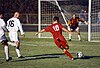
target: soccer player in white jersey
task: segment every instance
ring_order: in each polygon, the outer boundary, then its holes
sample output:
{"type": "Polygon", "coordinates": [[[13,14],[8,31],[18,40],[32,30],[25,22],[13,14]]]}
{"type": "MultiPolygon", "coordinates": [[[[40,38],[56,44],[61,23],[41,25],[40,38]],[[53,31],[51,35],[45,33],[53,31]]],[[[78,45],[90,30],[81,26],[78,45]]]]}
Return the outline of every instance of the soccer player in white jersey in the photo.
{"type": "MultiPolygon", "coordinates": [[[[20,30],[22,36],[25,37],[25,34],[24,34],[22,26],[19,19],[18,19],[20,15],[20,13],[19,12],[15,12],[13,17],[8,20],[7,23],[7,28],[9,32],[9,36],[10,40],[11,41],[15,44],[13,46],[17,47],[16,48],[16,51],[18,58],[24,58],[20,53],[20,47],[19,49],[20,45],[20,40],[18,34],[18,30],[20,30]]],[[[8,42],[8,44],[12,44],[11,45],[13,44],[8,42]]]]}
{"type": "Polygon", "coordinates": [[[6,60],[7,62],[13,58],[9,57],[9,51],[8,42],[7,44],[8,40],[6,38],[5,33],[6,27],[5,29],[6,26],[4,20],[2,18],[3,16],[1,12],[0,15],[0,41],[3,46],[4,44],[4,51],[6,56],[6,60]]]}

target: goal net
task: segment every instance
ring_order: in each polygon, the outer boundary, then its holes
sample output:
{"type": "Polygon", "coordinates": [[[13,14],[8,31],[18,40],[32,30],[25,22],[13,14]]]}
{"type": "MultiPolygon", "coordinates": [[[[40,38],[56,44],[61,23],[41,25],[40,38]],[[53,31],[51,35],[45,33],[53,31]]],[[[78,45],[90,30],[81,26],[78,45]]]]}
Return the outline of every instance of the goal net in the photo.
{"type": "MultiPolygon", "coordinates": [[[[60,22],[66,29],[67,27],[67,23],[65,22],[71,19],[73,13],[75,13],[78,17],[81,10],[86,8],[87,7],[83,5],[78,2],[79,1],[73,0],[38,0],[38,8],[39,12],[37,13],[39,14],[38,18],[39,16],[38,20],[39,18],[38,22],[39,20],[38,25],[38,31],[39,31],[44,28],[50,25],[51,23],[52,25],[52,17],[54,16],[58,16],[60,20],[60,22]],[[59,8],[57,4],[58,3],[61,9],[61,11],[59,8]],[[63,12],[64,16],[63,16],[61,12],[63,12]],[[66,21],[65,20],[66,18],[66,21]]],[[[52,37],[51,33],[45,32],[46,33],[39,34],[39,38],[51,38],[52,37]]],[[[77,39],[77,34],[75,31],[74,34],[72,36],[73,39],[77,39]]],[[[63,32],[63,34],[67,39],[69,35],[67,34],[69,33],[63,32]]],[[[84,24],[82,24],[83,28],[82,27],[83,31],[83,32],[87,32],[83,30],[87,30],[85,29],[84,28],[84,24]]],[[[86,35],[87,38],[87,34],[85,33],[82,33],[86,35]]]]}
{"type": "Polygon", "coordinates": [[[90,22],[89,26],[88,37],[88,41],[98,42],[99,41],[100,43],[100,0],[89,0],[89,18],[88,16],[89,20],[89,24],[90,22]]]}

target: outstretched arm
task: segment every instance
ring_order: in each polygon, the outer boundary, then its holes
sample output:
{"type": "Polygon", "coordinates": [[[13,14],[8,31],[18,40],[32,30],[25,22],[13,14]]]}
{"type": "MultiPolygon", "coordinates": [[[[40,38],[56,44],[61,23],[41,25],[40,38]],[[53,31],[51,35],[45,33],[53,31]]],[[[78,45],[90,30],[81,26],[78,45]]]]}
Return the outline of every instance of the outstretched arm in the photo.
{"type": "Polygon", "coordinates": [[[88,22],[84,21],[85,24],[90,24],[88,22]]]}
{"type": "Polygon", "coordinates": [[[68,32],[69,32],[67,29],[63,28],[62,29],[63,31],[68,32]]]}
{"type": "Polygon", "coordinates": [[[35,35],[39,35],[37,34],[41,33],[45,32],[45,29],[42,29],[42,30],[36,33],[35,35]]]}
{"type": "Polygon", "coordinates": [[[79,21],[81,21],[85,23],[86,24],[90,24],[84,20],[85,19],[79,18],[79,21]]]}

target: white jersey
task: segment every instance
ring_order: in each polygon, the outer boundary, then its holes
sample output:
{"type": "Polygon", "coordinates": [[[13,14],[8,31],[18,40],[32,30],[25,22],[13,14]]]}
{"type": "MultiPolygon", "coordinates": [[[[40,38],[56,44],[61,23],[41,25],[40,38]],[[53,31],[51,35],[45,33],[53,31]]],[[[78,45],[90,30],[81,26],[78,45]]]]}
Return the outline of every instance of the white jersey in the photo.
{"type": "Polygon", "coordinates": [[[9,32],[17,32],[19,29],[21,33],[21,35],[24,34],[22,27],[22,26],[19,19],[17,18],[10,18],[7,22],[7,28],[9,32]]]}
{"type": "Polygon", "coordinates": [[[4,29],[6,25],[5,24],[4,20],[0,18],[0,36],[1,38],[4,34],[4,30],[3,27],[4,29]]]}
{"type": "Polygon", "coordinates": [[[6,38],[4,31],[6,29],[5,26],[6,26],[4,20],[0,18],[0,42],[7,39],[6,38]]]}

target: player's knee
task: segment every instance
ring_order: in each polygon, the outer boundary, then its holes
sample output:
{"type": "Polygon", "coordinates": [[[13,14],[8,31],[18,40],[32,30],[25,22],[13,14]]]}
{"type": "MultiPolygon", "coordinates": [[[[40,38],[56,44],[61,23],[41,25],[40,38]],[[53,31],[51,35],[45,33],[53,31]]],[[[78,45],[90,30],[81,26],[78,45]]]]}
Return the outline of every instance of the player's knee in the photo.
{"type": "Polygon", "coordinates": [[[19,49],[19,46],[17,46],[16,49],[19,49]]]}
{"type": "Polygon", "coordinates": [[[68,50],[69,48],[68,44],[67,46],[62,46],[62,45],[59,47],[63,50],[68,50]]]}
{"type": "Polygon", "coordinates": [[[65,49],[68,50],[69,48],[68,44],[65,49]]]}
{"type": "Polygon", "coordinates": [[[59,48],[62,49],[63,49],[62,45],[60,45],[59,48]]]}
{"type": "Polygon", "coordinates": [[[4,40],[0,43],[3,45],[8,45],[8,42],[7,44],[8,40],[4,40]]]}
{"type": "Polygon", "coordinates": [[[80,33],[77,34],[80,35],[80,33]]]}
{"type": "Polygon", "coordinates": [[[80,32],[79,31],[75,31],[79,34],[77,35],[80,35],[80,32]]]}
{"type": "Polygon", "coordinates": [[[73,30],[70,30],[70,32],[73,32],[73,30]]]}
{"type": "Polygon", "coordinates": [[[18,45],[16,45],[16,49],[19,49],[21,47],[18,45]]]}

